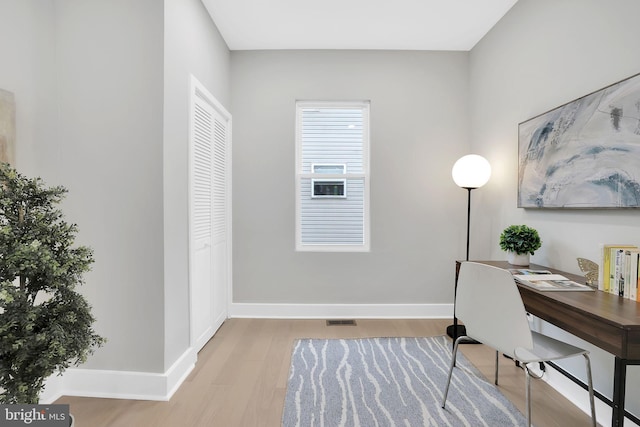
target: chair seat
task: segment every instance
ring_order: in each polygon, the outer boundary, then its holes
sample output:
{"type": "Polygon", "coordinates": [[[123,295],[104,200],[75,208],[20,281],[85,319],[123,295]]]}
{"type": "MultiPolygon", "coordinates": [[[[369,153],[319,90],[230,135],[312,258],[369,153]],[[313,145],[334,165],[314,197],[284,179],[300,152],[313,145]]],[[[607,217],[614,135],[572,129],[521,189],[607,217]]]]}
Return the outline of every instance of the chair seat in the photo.
{"type": "Polygon", "coordinates": [[[561,359],[574,356],[578,356],[588,354],[588,351],[563,342],[531,330],[533,341],[533,349],[516,348],[514,352],[515,359],[521,362],[526,363],[548,361],[561,359]]]}

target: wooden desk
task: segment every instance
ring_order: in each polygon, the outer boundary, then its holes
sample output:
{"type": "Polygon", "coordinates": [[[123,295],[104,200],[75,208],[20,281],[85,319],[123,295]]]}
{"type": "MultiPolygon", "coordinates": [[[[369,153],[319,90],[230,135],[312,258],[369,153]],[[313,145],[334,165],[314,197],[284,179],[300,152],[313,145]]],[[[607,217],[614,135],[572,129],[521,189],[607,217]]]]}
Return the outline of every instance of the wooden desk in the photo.
{"type": "MultiPolygon", "coordinates": [[[[528,312],[560,328],[593,344],[615,356],[612,426],[618,427],[623,425],[625,413],[624,409],[626,377],[626,369],[628,365],[640,365],[640,303],[600,291],[589,292],[571,291],[549,292],[540,291],[518,284],[525,307],[528,312]]],[[[532,264],[526,268],[548,270],[553,273],[560,274],[576,282],[585,283],[584,277],[544,266],[532,264]]],[[[504,261],[474,261],[507,269],[519,268],[504,261]]],[[[461,261],[456,261],[456,285],[460,265],[461,261]]]]}

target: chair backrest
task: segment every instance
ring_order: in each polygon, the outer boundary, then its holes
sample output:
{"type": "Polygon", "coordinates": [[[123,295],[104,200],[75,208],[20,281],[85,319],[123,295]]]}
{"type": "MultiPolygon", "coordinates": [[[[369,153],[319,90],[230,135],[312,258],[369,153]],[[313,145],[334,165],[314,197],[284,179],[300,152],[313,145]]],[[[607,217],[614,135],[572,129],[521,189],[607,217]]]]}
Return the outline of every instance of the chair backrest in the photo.
{"type": "Polygon", "coordinates": [[[470,262],[463,262],[460,267],[457,285],[456,302],[456,317],[464,322],[468,336],[512,357],[515,348],[520,347],[531,349],[533,345],[532,336],[523,302],[511,273],[506,270],[485,264],[470,262]]]}

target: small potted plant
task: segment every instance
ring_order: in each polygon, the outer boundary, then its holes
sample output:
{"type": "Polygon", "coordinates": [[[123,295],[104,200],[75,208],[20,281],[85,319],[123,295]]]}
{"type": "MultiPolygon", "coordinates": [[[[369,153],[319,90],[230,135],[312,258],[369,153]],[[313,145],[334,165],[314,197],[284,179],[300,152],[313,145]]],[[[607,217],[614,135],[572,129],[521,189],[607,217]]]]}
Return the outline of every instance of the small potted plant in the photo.
{"type": "Polygon", "coordinates": [[[60,373],[70,366],[82,363],[93,350],[105,342],[93,329],[94,318],[89,303],[75,288],[83,283],[82,276],[94,261],[90,247],[73,245],[77,226],[67,223],[57,205],[67,191],[62,187],[46,188],[40,178],[30,179],[21,175],[7,164],[0,163],[0,404],[37,404],[46,378],[55,373],[60,373]]]}
{"type": "Polygon", "coordinates": [[[507,252],[509,264],[525,266],[529,265],[529,256],[534,254],[535,251],[541,247],[541,240],[537,231],[534,229],[525,225],[511,225],[504,230],[501,234],[499,243],[501,249],[507,252]]]}

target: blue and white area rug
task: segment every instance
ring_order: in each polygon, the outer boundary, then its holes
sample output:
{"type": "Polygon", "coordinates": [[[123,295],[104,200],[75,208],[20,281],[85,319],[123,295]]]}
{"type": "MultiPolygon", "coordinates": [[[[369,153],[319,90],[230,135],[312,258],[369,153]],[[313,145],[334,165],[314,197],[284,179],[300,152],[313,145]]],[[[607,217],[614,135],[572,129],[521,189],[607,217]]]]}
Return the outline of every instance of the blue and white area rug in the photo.
{"type": "Polygon", "coordinates": [[[295,341],[282,423],[284,427],[320,427],[431,426],[471,427],[526,426],[526,418],[500,392],[496,386],[487,380],[459,351],[445,410],[441,406],[451,355],[451,343],[445,336],[422,338],[316,339],[303,339],[295,341]]]}

